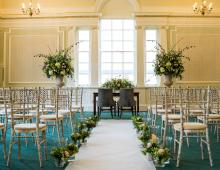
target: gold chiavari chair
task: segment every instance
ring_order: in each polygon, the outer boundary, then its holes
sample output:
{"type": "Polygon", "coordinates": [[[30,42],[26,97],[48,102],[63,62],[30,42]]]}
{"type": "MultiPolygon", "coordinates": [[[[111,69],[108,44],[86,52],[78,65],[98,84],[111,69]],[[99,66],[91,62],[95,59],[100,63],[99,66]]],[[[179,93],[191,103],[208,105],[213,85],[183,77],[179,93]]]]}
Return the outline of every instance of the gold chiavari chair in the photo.
{"type": "Polygon", "coordinates": [[[43,103],[42,103],[40,99],[41,97],[41,92],[40,94],[41,89],[40,88],[38,89],[10,89],[10,105],[9,105],[11,117],[11,131],[10,144],[7,165],[8,166],[10,165],[13,148],[14,144],[17,143],[18,145],[18,159],[22,158],[21,157],[21,139],[24,138],[32,138],[36,139],[37,147],[38,151],[38,155],[40,167],[42,167],[42,160],[41,145],[44,144],[45,157],[47,158],[47,154],[46,135],[46,131],[47,127],[46,124],[41,124],[40,121],[40,108],[41,108],[43,103]],[[14,114],[20,111],[20,107],[18,107],[22,104],[25,108],[27,104],[28,105],[35,105],[36,118],[36,122],[34,123],[29,123],[25,121],[21,123],[21,122],[18,123],[14,118],[14,114]],[[28,96],[32,98],[32,100],[27,100],[27,96],[24,97],[21,95],[20,101],[18,96],[16,96],[17,93],[24,94],[32,94],[32,96],[28,96]],[[19,92],[22,90],[24,92],[19,92]]]}
{"type": "Polygon", "coordinates": [[[8,125],[8,123],[7,118],[8,120],[7,111],[7,106],[6,106],[8,103],[8,99],[6,95],[6,89],[1,88],[0,91],[0,109],[2,114],[0,116],[0,129],[1,133],[0,138],[1,136],[0,141],[3,145],[3,150],[4,158],[5,160],[7,156],[6,151],[6,136],[8,125]]]}
{"type": "MultiPolygon", "coordinates": [[[[47,124],[47,126],[51,126],[56,127],[57,131],[57,134],[59,143],[61,143],[61,137],[62,137],[62,140],[64,140],[64,131],[63,126],[64,116],[60,114],[59,113],[59,101],[60,103],[59,97],[60,89],[58,88],[56,89],[54,89],[55,96],[51,96],[52,98],[53,99],[49,99],[51,103],[48,105],[48,102],[45,103],[47,103],[48,107],[43,106],[45,107],[42,109],[42,113],[43,113],[40,117],[40,122],[43,123],[47,124]],[[60,129],[61,131],[61,135],[62,135],[60,138],[60,129]]],[[[49,89],[49,91],[44,89],[43,93],[44,93],[44,95],[42,99],[44,102],[48,99],[46,98],[45,100],[45,96],[47,97],[48,95],[45,95],[45,93],[47,94],[47,92],[51,92],[49,89]]]]}
{"type": "Polygon", "coordinates": [[[199,138],[200,140],[201,154],[201,158],[204,159],[203,148],[203,144],[206,144],[207,146],[209,158],[210,166],[213,166],[213,162],[212,157],[210,145],[209,135],[209,131],[207,123],[207,118],[209,114],[210,110],[210,88],[206,89],[193,89],[186,88],[188,89],[179,89],[180,91],[179,104],[180,102],[180,113],[181,117],[180,122],[173,125],[174,133],[174,153],[176,153],[176,146],[178,143],[178,150],[176,166],[179,167],[180,162],[180,158],[182,150],[182,146],[184,137],[187,138],[192,138],[190,137],[199,138]],[[201,106],[203,110],[204,110],[202,115],[200,115],[204,117],[204,121],[205,122],[201,123],[195,121],[191,121],[191,119],[189,118],[184,119],[184,114],[187,118],[188,117],[190,112],[190,105],[195,106],[201,106]],[[190,93],[194,95],[194,97],[189,97],[190,93]],[[186,107],[182,107],[185,105],[186,103],[186,107]]]}

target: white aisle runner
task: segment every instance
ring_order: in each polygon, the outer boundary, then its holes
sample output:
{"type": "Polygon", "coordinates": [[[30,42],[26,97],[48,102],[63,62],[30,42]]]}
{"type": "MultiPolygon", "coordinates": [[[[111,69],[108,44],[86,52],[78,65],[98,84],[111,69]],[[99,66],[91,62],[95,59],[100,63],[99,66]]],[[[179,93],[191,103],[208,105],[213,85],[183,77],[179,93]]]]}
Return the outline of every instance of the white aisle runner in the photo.
{"type": "Polygon", "coordinates": [[[154,170],[155,168],[152,162],[148,161],[141,152],[139,147],[140,143],[137,137],[135,130],[130,120],[101,120],[96,128],[94,128],[91,135],[88,140],[88,141],[85,145],[81,147],[75,161],[70,163],[65,170],[154,170]]]}

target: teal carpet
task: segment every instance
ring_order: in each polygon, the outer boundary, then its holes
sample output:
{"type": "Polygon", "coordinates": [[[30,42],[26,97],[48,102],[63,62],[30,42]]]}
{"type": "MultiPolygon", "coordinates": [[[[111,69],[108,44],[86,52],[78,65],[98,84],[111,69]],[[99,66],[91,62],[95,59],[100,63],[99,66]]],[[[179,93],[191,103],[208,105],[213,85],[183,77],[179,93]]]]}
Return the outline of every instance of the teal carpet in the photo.
{"type": "MultiPolygon", "coordinates": [[[[156,169],[173,170],[212,170],[220,170],[220,143],[217,143],[216,136],[212,133],[210,133],[211,143],[211,147],[213,155],[214,167],[209,167],[209,163],[208,159],[207,150],[205,150],[205,159],[201,161],[200,147],[196,140],[190,139],[190,148],[187,148],[185,141],[184,146],[182,150],[181,162],[180,163],[180,168],[175,168],[175,160],[171,159],[171,163],[164,168],[158,168],[156,169]]],[[[63,168],[58,168],[54,165],[54,161],[52,157],[48,154],[48,160],[43,162],[45,167],[41,168],[40,169],[38,160],[37,149],[32,140],[29,140],[28,147],[26,147],[24,141],[22,143],[21,160],[18,160],[17,155],[17,144],[14,145],[13,153],[11,161],[11,165],[9,169],[6,165],[6,162],[3,157],[2,145],[0,143],[0,170],[40,170],[38,169],[47,170],[58,170],[63,168]]],[[[47,137],[48,152],[49,154],[52,148],[58,146],[56,131],[52,135],[52,130],[53,129],[49,128],[49,132],[47,132],[47,137]]],[[[65,140],[70,140],[70,135],[71,133],[70,128],[66,125],[64,125],[64,129],[65,133],[64,135],[65,140]]],[[[102,119],[111,119],[109,112],[103,112],[101,116],[102,119]]],[[[123,119],[131,119],[131,113],[123,113],[123,119]]],[[[172,136],[169,137],[168,143],[168,147],[172,148],[173,144],[172,136]]],[[[77,113],[74,118],[75,123],[80,121],[79,113],[77,113]]],[[[7,134],[7,150],[9,146],[10,128],[7,134]]],[[[92,115],[92,112],[87,112],[83,115],[86,117],[92,115]]],[[[141,115],[146,116],[146,112],[142,112],[141,115]]],[[[158,121],[158,125],[160,125],[160,121],[158,121]]],[[[114,119],[118,119],[117,117],[114,119]]]]}

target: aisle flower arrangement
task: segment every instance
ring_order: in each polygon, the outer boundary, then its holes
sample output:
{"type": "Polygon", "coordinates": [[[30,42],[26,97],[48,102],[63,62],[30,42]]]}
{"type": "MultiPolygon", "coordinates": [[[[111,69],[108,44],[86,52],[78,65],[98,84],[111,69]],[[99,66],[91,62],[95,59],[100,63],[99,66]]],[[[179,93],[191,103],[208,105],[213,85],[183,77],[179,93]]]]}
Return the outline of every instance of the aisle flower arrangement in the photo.
{"type": "Polygon", "coordinates": [[[114,90],[119,90],[121,88],[133,88],[134,86],[134,84],[132,82],[125,78],[113,78],[105,82],[102,86],[103,87],[108,88],[112,88],[114,90]]]}
{"type": "Polygon", "coordinates": [[[81,144],[86,142],[86,138],[90,135],[92,128],[96,127],[97,123],[99,120],[100,119],[96,116],[92,117],[87,118],[79,123],[79,124],[76,128],[75,132],[71,134],[71,136],[72,142],[65,144],[64,146],[53,148],[51,152],[51,156],[55,158],[55,165],[58,167],[63,167],[67,165],[69,161],[71,161],[75,159],[75,156],[78,152],[81,145],[81,144]]]}
{"type": "Polygon", "coordinates": [[[142,142],[142,153],[148,157],[148,160],[153,160],[156,167],[163,167],[167,164],[169,163],[170,155],[168,148],[164,147],[163,146],[158,144],[157,136],[155,134],[151,133],[151,131],[149,127],[142,117],[138,116],[133,116],[132,119],[134,126],[139,134],[139,137],[138,137],[142,142]]]}

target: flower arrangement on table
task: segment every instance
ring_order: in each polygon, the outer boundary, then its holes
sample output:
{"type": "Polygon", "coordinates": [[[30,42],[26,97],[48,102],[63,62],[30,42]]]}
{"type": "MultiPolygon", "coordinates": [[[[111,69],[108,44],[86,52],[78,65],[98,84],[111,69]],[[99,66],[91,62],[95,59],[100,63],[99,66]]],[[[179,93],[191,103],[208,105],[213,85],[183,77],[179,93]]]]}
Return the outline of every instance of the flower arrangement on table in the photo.
{"type": "Polygon", "coordinates": [[[133,118],[132,116],[133,125],[134,123],[135,128],[137,128],[140,135],[138,138],[142,141],[142,153],[145,155],[147,155],[149,160],[153,160],[155,164],[155,166],[160,167],[166,166],[164,165],[168,163],[169,163],[170,154],[168,148],[163,147],[158,144],[158,138],[155,134],[151,133],[149,126],[147,124],[142,117],[138,116],[134,116],[133,118]]]}
{"type": "MultiPolygon", "coordinates": [[[[44,58],[43,67],[42,66],[42,71],[46,74],[47,78],[51,78],[52,77],[61,79],[62,82],[63,80],[63,78],[66,77],[73,77],[74,71],[71,55],[71,49],[72,49],[74,45],[71,46],[65,49],[60,50],[56,50],[54,53],[44,54],[38,54],[33,57],[37,57],[44,58]]],[[[74,44],[77,45],[77,44],[78,43],[74,44]]]]}
{"type": "MultiPolygon", "coordinates": [[[[185,70],[184,65],[184,59],[186,60],[190,60],[190,58],[186,56],[185,56],[183,52],[186,50],[193,48],[195,46],[187,46],[184,48],[176,50],[175,48],[177,44],[179,41],[172,47],[172,48],[166,51],[158,42],[156,48],[158,52],[156,55],[156,59],[154,63],[154,71],[156,75],[163,76],[169,76],[170,79],[174,78],[178,78],[182,79],[183,76],[182,75],[185,70]]],[[[171,83],[172,85],[172,82],[171,83]]]]}
{"type": "Polygon", "coordinates": [[[115,90],[119,90],[121,88],[133,88],[134,86],[134,84],[132,82],[125,78],[113,78],[105,82],[105,83],[101,86],[107,88],[111,88],[115,90]]]}

